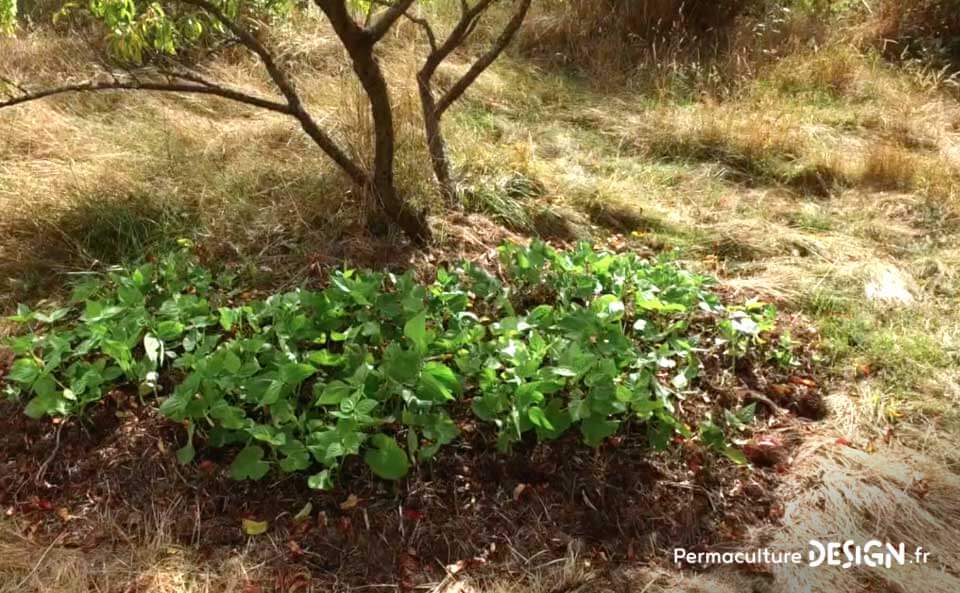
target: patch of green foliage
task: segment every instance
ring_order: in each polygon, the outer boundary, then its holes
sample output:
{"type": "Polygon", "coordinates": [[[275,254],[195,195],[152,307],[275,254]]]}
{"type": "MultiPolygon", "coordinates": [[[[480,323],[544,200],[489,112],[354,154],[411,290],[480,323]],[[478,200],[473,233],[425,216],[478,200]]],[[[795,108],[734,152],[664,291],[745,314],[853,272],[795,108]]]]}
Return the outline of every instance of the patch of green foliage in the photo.
{"type": "MultiPolygon", "coordinates": [[[[597,251],[585,243],[563,252],[537,241],[526,247],[506,243],[499,250],[503,275],[501,279],[468,262],[438,270],[432,284],[417,283],[411,271],[401,275],[344,269],[331,274],[327,288],[317,291],[301,289],[245,302],[234,277],[201,266],[185,241],[183,250],[156,261],[90,278],[75,286],[69,305],[51,312],[34,311],[22,304],[12,319],[25,325],[25,333],[9,340],[17,357],[7,377],[7,397],[27,396],[26,413],[32,417],[81,415],[113,389],[157,400],[163,415],[187,426],[188,442],[177,454],[183,464],[194,460],[194,438],[202,437],[206,446],[238,449],[229,473],[236,479],[260,479],[276,467],[285,472],[308,472],[311,487],[330,488],[344,458],[360,454],[373,473],[388,480],[403,478],[412,464],[426,461],[460,435],[455,413],[497,426],[499,450],[506,451],[528,433],[545,442],[577,429],[586,445],[596,446],[628,424],[645,428],[651,448],[664,449],[675,435],[694,436],[676,415],[677,401],[691,391],[703,365],[698,354],[717,351],[732,360],[757,347],[773,322],[773,308],[754,306],[725,308],[710,288],[712,279],[690,273],[669,260],[647,261],[634,255],[597,251]]],[[[702,440],[737,461],[743,457],[725,442],[711,422],[700,429],[702,440]]]]}

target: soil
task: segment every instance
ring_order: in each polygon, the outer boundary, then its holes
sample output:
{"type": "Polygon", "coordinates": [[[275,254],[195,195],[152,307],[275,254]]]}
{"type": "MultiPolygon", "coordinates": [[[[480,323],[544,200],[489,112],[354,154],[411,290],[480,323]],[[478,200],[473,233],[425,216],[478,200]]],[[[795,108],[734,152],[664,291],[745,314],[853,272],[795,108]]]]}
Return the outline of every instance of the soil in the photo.
{"type": "MultiPolygon", "coordinates": [[[[87,549],[118,544],[118,531],[132,537],[154,528],[147,522],[160,509],[172,516],[171,533],[175,543],[195,546],[203,556],[219,557],[248,542],[241,526],[243,518],[269,521],[273,550],[267,555],[280,575],[299,575],[343,585],[393,583],[405,588],[444,577],[442,567],[463,561],[481,573],[484,565],[510,564],[515,555],[544,562],[567,555],[570,545],[584,546],[581,552],[597,564],[667,557],[666,550],[679,546],[691,549],[737,546],[750,526],[777,521],[781,509],[774,494],[783,468],[738,467],[690,442],[661,453],[650,452],[645,435],[629,431],[595,451],[580,445],[576,434],[547,446],[522,442],[511,455],[496,454],[493,433],[462,422],[463,439],[403,481],[393,485],[373,478],[358,458],[346,464],[336,491],[318,493],[309,489],[301,475],[255,483],[232,481],[225,475],[232,451],[203,451],[191,466],[179,466],[174,453],[185,431],[121,393],[99,406],[82,425],[74,420],[56,426],[24,417],[18,403],[0,403],[0,506],[30,525],[30,537],[45,542],[59,537],[63,545],[87,549]],[[294,517],[310,501],[311,515],[301,522],[294,517]],[[353,495],[357,505],[344,504],[353,495]],[[107,515],[113,525],[103,527],[107,515]]],[[[784,429],[795,418],[770,419],[768,430],[784,429]]]]}

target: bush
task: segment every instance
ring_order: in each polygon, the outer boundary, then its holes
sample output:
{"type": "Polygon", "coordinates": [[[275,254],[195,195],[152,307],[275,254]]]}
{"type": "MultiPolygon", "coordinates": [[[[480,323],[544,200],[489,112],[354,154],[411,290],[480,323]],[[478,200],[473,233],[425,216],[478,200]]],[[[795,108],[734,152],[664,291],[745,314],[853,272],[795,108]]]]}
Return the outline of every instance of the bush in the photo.
{"type": "Polygon", "coordinates": [[[960,0],[882,0],[876,10],[876,39],[882,46],[885,54],[889,57],[918,57],[952,61],[955,64],[960,64],[960,0]]]}
{"type": "MultiPolygon", "coordinates": [[[[500,248],[503,281],[469,263],[439,269],[432,284],[419,284],[410,272],[401,275],[344,270],[333,273],[325,290],[298,290],[246,301],[230,275],[214,275],[187,252],[77,284],[69,306],[45,314],[22,306],[13,318],[30,330],[9,343],[17,357],[7,377],[9,397],[29,396],[25,411],[30,417],[81,415],[109,393],[156,399],[163,415],[187,426],[187,443],[177,454],[182,463],[192,462],[198,439],[210,447],[233,447],[238,451],[229,471],[235,479],[260,479],[274,467],[286,472],[309,471],[311,487],[329,488],[344,458],[361,454],[373,473],[388,480],[404,477],[413,462],[427,461],[458,436],[463,413],[497,428],[499,449],[505,451],[527,435],[550,441],[576,428],[587,445],[597,446],[628,423],[644,426],[652,448],[665,448],[675,435],[693,436],[675,413],[677,400],[694,388],[706,352],[720,352],[733,359],[752,353],[774,321],[772,308],[726,309],[709,289],[712,281],[666,261],[647,262],[631,254],[599,252],[584,244],[566,253],[537,242],[528,247],[507,244],[500,248]]],[[[743,456],[718,438],[715,424],[707,422],[703,441],[739,462],[743,456]]]]}
{"type": "Polygon", "coordinates": [[[598,46],[611,45],[627,50],[627,58],[653,46],[659,46],[662,51],[680,45],[693,45],[707,41],[715,41],[727,34],[738,18],[763,2],[759,0],[735,0],[727,2],[716,2],[692,0],[551,0],[543,4],[540,16],[531,23],[532,32],[526,36],[525,48],[532,52],[552,53],[560,50],[571,60],[595,50],[598,46]]]}

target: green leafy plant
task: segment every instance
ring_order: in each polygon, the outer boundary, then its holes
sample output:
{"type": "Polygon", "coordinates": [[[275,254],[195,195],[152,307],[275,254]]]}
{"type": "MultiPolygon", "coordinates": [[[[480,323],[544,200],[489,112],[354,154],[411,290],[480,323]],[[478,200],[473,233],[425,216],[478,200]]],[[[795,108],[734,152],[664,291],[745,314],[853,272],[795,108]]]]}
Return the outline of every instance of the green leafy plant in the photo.
{"type": "MultiPolygon", "coordinates": [[[[746,355],[773,326],[775,310],[755,304],[728,310],[710,289],[713,280],[689,272],[669,260],[647,261],[634,255],[599,251],[586,244],[561,252],[541,242],[499,247],[503,276],[499,278],[468,262],[438,270],[432,284],[418,283],[411,272],[402,275],[346,269],[334,272],[323,291],[299,289],[245,302],[231,275],[216,275],[199,264],[185,241],[183,250],[154,262],[90,277],[75,286],[68,306],[46,313],[22,305],[11,319],[24,325],[25,333],[9,340],[17,357],[6,379],[8,395],[27,398],[25,412],[32,417],[80,415],[112,390],[157,402],[163,415],[187,427],[187,442],[176,454],[181,463],[192,463],[198,447],[229,447],[237,451],[228,473],[235,479],[260,479],[273,470],[308,473],[311,488],[330,488],[345,458],[360,455],[376,476],[396,481],[458,438],[460,428],[451,411],[464,409],[495,427],[502,452],[527,436],[547,442],[575,429],[588,446],[596,446],[629,424],[645,429],[651,448],[664,449],[675,435],[694,436],[676,415],[677,405],[694,387],[702,365],[697,355],[719,342],[733,357],[746,355]]],[[[699,430],[703,441],[735,460],[740,458],[715,425],[706,422],[699,430]]],[[[739,412],[726,422],[735,428],[750,419],[739,412]]]]}

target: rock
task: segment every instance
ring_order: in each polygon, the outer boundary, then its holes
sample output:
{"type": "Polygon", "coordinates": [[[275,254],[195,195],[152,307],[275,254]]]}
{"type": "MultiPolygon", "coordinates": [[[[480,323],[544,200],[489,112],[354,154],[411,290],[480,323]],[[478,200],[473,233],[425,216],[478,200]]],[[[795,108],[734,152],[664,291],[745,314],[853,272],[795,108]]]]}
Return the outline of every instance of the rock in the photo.
{"type": "Polygon", "coordinates": [[[870,271],[869,277],[865,285],[865,293],[868,300],[881,303],[907,305],[913,303],[915,299],[910,287],[915,285],[909,276],[893,265],[879,265],[870,271]]]}

